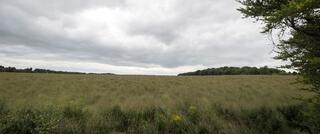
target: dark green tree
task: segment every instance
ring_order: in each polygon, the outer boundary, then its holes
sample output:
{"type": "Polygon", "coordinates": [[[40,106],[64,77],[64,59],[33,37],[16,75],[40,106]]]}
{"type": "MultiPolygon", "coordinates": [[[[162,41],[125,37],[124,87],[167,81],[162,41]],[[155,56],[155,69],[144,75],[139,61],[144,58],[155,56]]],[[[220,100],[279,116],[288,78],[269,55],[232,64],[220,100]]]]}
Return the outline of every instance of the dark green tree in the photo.
{"type": "Polygon", "coordinates": [[[266,33],[273,34],[273,31],[279,31],[280,29],[279,35],[282,35],[280,39],[279,43],[276,44],[278,56],[274,58],[289,61],[292,63],[285,67],[299,71],[304,78],[304,82],[312,85],[311,90],[319,94],[320,94],[320,0],[241,0],[240,3],[244,6],[237,10],[243,13],[246,17],[250,17],[255,19],[264,23],[264,28],[262,33],[266,33]]]}
{"type": "Polygon", "coordinates": [[[183,76],[202,75],[274,75],[272,74],[284,75],[289,74],[282,70],[277,69],[273,68],[268,68],[267,66],[259,68],[255,67],[246,67],[248,66],[242,67],[230,67],[224,66],[226,67],[214,68],[210,68],[203,70],[199,70],[194,72],[190,72],[179,74],[179,76],[183,76]]]}
{"type": "Polygon", "coordinates": [[[318,123],[314,128],[309,131],[311,133],[319,131],[320,117],[319,119],[320,103],[320,0],[238,0],[243,5],[238,10],[244,14],[248,18],[253,18],[257,21],[261,22],[265,25],[262,33],[266,33],[272,35],[277,32],[279,39],[278,43],[275,43],[277,49],[275,50],[278,54],[275,58],[291,62],[285,67],[297,70],[303,78],[303,82],[311,86],[307,89],[317,94],[315,98],[311,100],[317,110],[309,115],[313,122],[318,123]]]}

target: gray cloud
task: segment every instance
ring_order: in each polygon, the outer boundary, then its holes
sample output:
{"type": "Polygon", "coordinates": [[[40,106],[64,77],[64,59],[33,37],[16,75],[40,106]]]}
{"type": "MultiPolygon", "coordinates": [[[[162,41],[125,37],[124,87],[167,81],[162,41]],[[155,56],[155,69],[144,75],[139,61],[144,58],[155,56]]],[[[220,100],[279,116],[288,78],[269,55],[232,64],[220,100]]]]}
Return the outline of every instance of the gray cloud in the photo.
{"type": "Polygon", "coordinates": [[[235,1],[213,0],[165,0],[161,1],[151,0],[137,0],[133,1],[125,0],[70,0],[66,1],[60,0],[1,0],[0,5],[0,64],[22,66],[31,64],[36,67],[52,68],[94,72],[99,71],[115,71],[114,73],[172,74],[195,69],[228,65],[239,66],[249,65],[254,66],[260,66],[267,65],[272,66],[281,64],[271,59],[272,46],[268,44],[267,38],[259,33],[259,25],[243,19],[236,9],[239,5],[235,1]],[[84,66],[93,64],[101,68],[84,66]],[[76,67],[70,68],[71,65],[79,65],[76,67]],[[121,68],[125,70],[118,70],[114,68],[121,68]],[[53,65],[61,62],[61,65],[53,65]]]}

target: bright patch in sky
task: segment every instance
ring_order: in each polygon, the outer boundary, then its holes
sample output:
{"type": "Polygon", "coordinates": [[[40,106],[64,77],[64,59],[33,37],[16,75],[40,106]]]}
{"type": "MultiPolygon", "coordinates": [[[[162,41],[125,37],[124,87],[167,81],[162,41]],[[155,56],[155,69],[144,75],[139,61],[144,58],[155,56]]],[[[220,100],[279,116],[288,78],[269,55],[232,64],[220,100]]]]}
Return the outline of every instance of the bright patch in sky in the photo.
{"type": "Polygon", "coordinates": [[[260,33],[260,24],[254,23],[250,20],[243,19],[241,14],[236,10],[240,5],[233,0],[156,0],[56,0],[1,0],[0,5],[0,64],[7,66],[43,68],[68,71],[99,72],[123,74],[148,74],[173,75],[182,72],[221,66],[262,66],[267,65],[273,67],[281,64],[281,62],[273,60],[274,53],[272,53],[273,46],[267,36],[260,33]]]}

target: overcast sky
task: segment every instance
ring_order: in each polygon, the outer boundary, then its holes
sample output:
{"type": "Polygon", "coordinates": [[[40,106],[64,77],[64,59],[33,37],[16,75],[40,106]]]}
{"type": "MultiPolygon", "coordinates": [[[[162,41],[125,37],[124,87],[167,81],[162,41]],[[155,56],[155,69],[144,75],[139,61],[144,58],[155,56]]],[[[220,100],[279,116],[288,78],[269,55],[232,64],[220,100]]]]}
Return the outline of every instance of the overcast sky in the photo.
{"type": "Polygon", "coordinates": [[[229,66],[262,66],[267,65],[273,67],[282,64],[272,59],[273,55],[272,51],[273,47],[268,36],[260,33],[261,25],[250,20],[242,18],[241,14],[236,10],[240,5],[234,0],[115,0],[0,0],[0,64],[6,66],[15,66],[19,68],[28,67],[70,71],[97,72],[105,72],[121,74],[145,74],[172,75],[183,72],[212,67],[229,66]]]}

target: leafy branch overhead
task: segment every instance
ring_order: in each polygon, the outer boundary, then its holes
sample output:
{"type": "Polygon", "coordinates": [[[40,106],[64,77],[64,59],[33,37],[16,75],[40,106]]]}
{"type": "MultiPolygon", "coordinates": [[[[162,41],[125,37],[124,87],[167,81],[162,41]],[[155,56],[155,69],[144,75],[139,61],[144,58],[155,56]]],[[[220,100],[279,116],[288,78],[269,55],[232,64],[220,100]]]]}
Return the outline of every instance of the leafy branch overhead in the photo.
{"type": "Polygon", "coordinates": [[[264,23],[264,28],[262,32],[271,34],[275,30],[281,30],[281,33],[287,33],[287,35],[282,37],[276,45],[278,55],[274,58],[291,62],[285,67],[297,70],[303,77],[303,82],[311,86],[308,90],[312,91],[316,96],[310,99],[306,100],[310,104],[309,109],[304,115],[304,117],[308,122],[300,124],[307,128],[310,134],[317,134],[320,132],[320,128],[319,124],[320,120],[319,108],[320,104],[320,0],[241,0],[240,3],[244,6],[237,10],[244,14],[247,17],[253,18],[264,23]]]}
{"type": "Polygon", "coordinates": [[[304,82],[313,86],[310,90],[320,94],[320,0],[240,0],[239,2],[244,6],[238,9],[238,10],[243,13],[246,18],[253,18],[264,23],[263,33],[267,33],[271,34],[275,30],[287,31],[288,35],[282,37],[277,45],[277,50],[275,51],[279,54],[274,58],[289,61],[291,63],[285,67],[295,69],[301,73],[304,77],[304,82]]]}
{"type": "Polygon", "coordinates": [[[303,32],[311,35],[318,34],[314,28],[319,28],[319,16],[320,0],[246,0],[244,1],[238,1],[242,4],[246,6],[237,10],[241,11],[245,16],[245,17],[249,17],[254,18],[259,21],[263,21],[266,24],[263,32],[269,32],[274,29],[281,28],[287,28],[289,27],[295,30],[303,32]],[[308,23],[308,25],[305,24],[308,23]]]}

